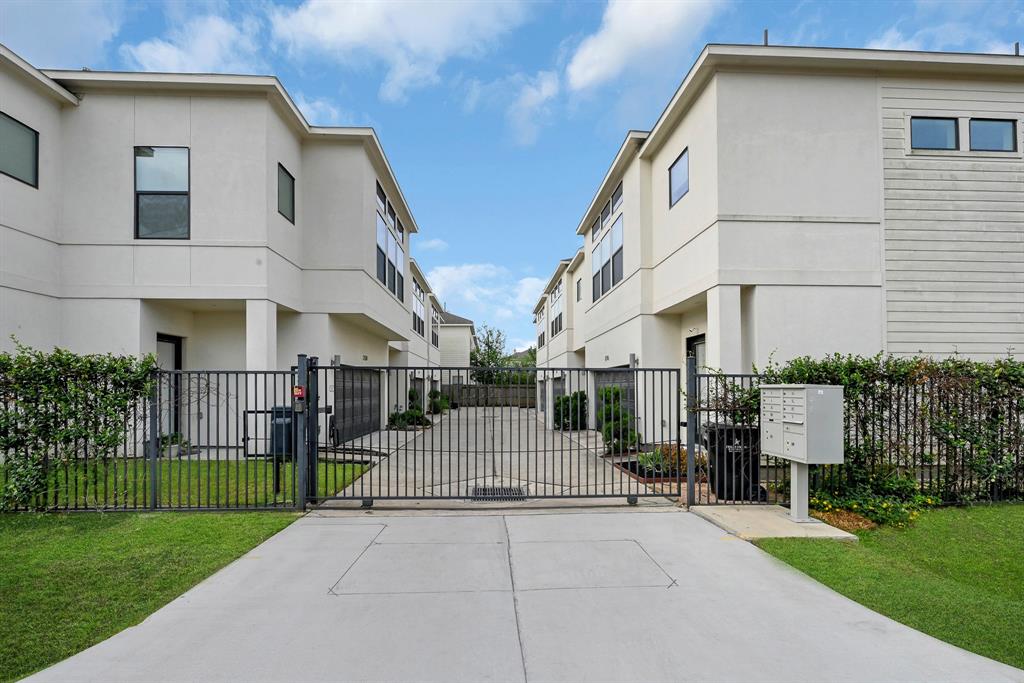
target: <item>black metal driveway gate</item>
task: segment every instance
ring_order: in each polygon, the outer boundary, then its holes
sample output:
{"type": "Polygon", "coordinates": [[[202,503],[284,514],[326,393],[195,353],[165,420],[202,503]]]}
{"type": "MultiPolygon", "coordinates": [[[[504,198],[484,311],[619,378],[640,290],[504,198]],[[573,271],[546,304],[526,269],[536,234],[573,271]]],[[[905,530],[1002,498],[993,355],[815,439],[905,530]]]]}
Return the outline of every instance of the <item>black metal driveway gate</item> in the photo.
{"type": "Polygon", "coordinates": [[[607,371],[578,368],[360,367],[318,364],[316,358],[299,357],[295,408],[303,441],[297,456],[306,463],[303,487],[309,504],[352,499],[369,506],[376,499],[409,499],[509,501],[539,498],[578,498],[680,496],[686,463],[680,447],[681,374],[678,369],[617,369],[612,377],[607,371]]]}

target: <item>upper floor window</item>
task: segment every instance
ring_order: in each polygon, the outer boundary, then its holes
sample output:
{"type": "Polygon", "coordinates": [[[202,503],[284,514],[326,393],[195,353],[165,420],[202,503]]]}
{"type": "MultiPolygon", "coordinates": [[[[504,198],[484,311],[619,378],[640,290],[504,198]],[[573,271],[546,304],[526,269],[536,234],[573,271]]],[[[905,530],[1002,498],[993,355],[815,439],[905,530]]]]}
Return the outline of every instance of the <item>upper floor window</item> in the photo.
{"type": "Polygon", "coordinates": [[[386,212],[387,199],[386,194],[379,182],[376,182],[376,193],[377,205],[381,212],[386,212]]]}
{"type": "Polygon", "coordinates": [[[600,217],[602,227],[606,225],[611,215],[611,202],[609,199],[605,204],[602,210],[600,217]]]}
{"type": "Polygon", "coordinates": [[[139,146],[134,148],[135,162],[135,238],[140,239],[188,239],[190,232],[189,149],[182,147],[147,147],[139,146]]]}
{"type": "Polygon", "coordinates": [[[278,165],[278,212],[292,223],[295,224],[295,179],[287,170],[280,162],[278,165]]]}
{"type": "Polygon", "coordinates": [[[413,326],[415,331],[421,336],[425,336],[425,311],[424,300],[425,298],[423,290],[420,286],[418,281],[414,279],[413,284],[414,294],[412,316],[413,314],[413,326]]]}
{"type": "Polygon", "coordinates": [[[39,136],[38,132],[4,113],[0,111],[0,172],[8,176],[34,187],[38,188],[38,148],[39,136]]]}
{"type": "Polygon", "coordinates": [[[609,232],[605,234],[600,243],[592,252],[592,276],[593,298],[595,302],[623,279],[623,216],[620,215],[609,232]]]}
{"type": "Polygon", "coordinates": [[[545,344],[545,334],[546,333],[542,332],[538,335],[538,349],[543,347],[545,344]]]}
{"type": "Polygon", "coordinates": [[[577,302],[581,301],[582,295],[582,279],[580,278],[576,280],[576,287],[575,285],[576,293],[576,300],[577,302]]]}
{"type": "Polygon", "coordinates": [[[553,338],[563,329],[563,284],[560,280],[551,294],[550,304],[551,312],[551,338],[553,338]]]}
{"type": "Polygon", "coordinates": [[[591,229],[591,236],[593,244],[598,242],[599,236],[600,231],[602,226],[601,227],[600,216],[595,221],[591,229]]]}
{"type": "Polygon", "coordinates": [[[970,147],[971,151],[988,151],[1011,152],[1017,151],[1016,128],[1016,120],[978,119],[972,118],[969,123],[970,147]]]}
{"type": "Polygon", "coordinates": [[[399,300],[404,301],[404,274],[405,254],[403,246],[404,242],[404,229],[393,205],[388,199],[380,183],[376,181],[376,197],[378,208],[376,212],[377,253],[376,258],[376,276],[399,300]]]}
{"type": "Polygon", "coordinates": [[[959,149],[958,138],[958,121],[954,118],[920,117],[912,117],[910,122],[911,142],[911,149],[920,150],[955,150],[959,149]]]}
{"type": "Polygon", "coordinates": [[[622,203],[623,191],[622,182],[620,182],[612,194],[611,203],[611,210],[613,213],[618,210],[622,203]]]}
{"type": "Polygon", "coordinates": [[[684,149],[678,158],[674,161],[669,170],[670,198],[670,208],[676,204],[680,199],[688,193],[689,187],[688,154],[688,149],[684,149]]]}
{"type": "Polygon", "coordinates": [[[435,308],[432,307],[431,314],[431,343],[436,349],[439,345],[439,338],[440,316],[439,311],[435,308]]]}

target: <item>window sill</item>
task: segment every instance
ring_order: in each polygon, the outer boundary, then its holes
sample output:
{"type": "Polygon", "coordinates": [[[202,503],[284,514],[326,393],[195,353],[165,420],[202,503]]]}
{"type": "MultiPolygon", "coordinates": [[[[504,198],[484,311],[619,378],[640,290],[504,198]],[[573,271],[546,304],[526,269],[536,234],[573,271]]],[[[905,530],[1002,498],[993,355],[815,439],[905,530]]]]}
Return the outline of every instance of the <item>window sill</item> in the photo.
{"type": "Polygon", "coordinates": [[[907,149],[906,155],[912,157],[960,158],[967,159],[1017,159],[1024,158],[1024,154],[1019,150],[1014,152],[996,151],[952,150],[907,149]]]}

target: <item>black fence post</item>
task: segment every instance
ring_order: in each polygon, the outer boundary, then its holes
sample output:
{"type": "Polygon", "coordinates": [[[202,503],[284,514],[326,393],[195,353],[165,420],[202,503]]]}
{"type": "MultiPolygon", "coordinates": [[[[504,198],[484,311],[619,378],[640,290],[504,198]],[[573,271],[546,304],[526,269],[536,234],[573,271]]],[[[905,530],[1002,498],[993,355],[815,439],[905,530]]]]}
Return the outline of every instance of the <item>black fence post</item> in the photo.
{"type": "Polygon", "coordinates": [[[159,464],[159,406],[160,376],[159,371],[154,371],[152,386],[148,402],[149,413],[148,418],[149,436],[148,434],[147,455],[149,470],[149,509],[154,510],[158,507],[159,484],[158,480],[159,464]]]}
{"type": "Polygon", "coordinates": [[[292,421],[295,431],[295,491],[296,509],[303,512],[306,506],[307,486],[307,425],[305,412],[306,408],[306,393],[308,382],[308,363],[306,354],[299,354],[296,370],[295,387],[292,399],[293,412],[292,421]]]}
{"type": "Polygon", "coordinates": [[[695,503],[695,479],[696,435],[698,415],[696,410],[697,386],[697,360],[695,356],[687,356],[686,361],[686,404],[687,408],[686,421],[687,463],[687,508],[695,503]]]}

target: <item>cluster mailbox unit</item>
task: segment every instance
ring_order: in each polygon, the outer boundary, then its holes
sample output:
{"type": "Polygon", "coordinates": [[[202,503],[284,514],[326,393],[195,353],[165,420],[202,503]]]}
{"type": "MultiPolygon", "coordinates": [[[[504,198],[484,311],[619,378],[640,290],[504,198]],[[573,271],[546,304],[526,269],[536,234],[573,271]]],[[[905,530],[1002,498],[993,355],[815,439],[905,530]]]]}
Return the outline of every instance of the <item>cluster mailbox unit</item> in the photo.
{"type": "Polygon", "coordinates": [[[760,431],[761,454],[784,458],[791,462],[790,510],[794,521],[808,521],[808,466],[814,464],[843,464],[843,387],[834,385],[782,384],[761,386],[760,431]]]}

